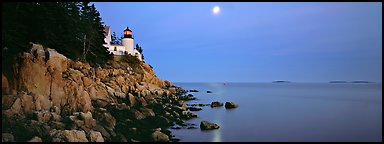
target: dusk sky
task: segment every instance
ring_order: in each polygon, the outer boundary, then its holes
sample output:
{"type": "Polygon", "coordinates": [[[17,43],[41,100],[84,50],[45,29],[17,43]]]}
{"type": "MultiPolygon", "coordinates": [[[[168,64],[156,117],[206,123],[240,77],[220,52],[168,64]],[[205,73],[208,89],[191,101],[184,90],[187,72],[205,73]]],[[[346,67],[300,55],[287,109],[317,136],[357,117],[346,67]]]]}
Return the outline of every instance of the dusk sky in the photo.
{"type": "Polygon", "coordinates": [[[167,2],[133,2],[93,2],[100,13],[105,25],[111,26],[111,32],[115,32],[120,36],[128,25],[132,29],[135,42],[142,46],[145,62],[152,65],[157,76],[162,79],[174,82],[271,82],[277,80],[285,80],[295,82],[326,82],[334,80],[343,80],[347,81],[364,80],[382,83],[382,3],[377,2],[329,3],[322,2],[296,3],[292,2],[286,3],[273,2],[269,3],[262,2],[242,3],[222,2],[202,2],[198,3],[190,2],[171,3],[167,2]],[[215,15],[212,11],[214,6],[220,6],[220,12],[215,15]]]}

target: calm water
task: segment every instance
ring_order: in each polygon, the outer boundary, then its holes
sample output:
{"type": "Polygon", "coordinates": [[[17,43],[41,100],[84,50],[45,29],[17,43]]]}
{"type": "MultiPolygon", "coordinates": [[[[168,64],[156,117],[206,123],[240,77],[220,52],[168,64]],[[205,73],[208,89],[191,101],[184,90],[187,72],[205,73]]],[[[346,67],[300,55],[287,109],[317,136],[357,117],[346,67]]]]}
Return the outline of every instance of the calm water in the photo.
{"type": "Polygon", "coordinates": [[[224,86],[223,83],[175,83],[175,85],[180,86],[187,90],[196,89],[201,92],[193,93],[198,100],[186,102],[190,104],[197,103],[210,103],[213,101],[219,101],[223,103],[227,101],[232,101],[238,103],[239,107],[235,109],[226,110],[224,106],[219,108],[203,107],[203,110],[195,112],[199,117],[186,121],[195,124],[199,127],[201,121],[206,120],[216,123],[220,125],[220,129],[208,131],[201,131],[200,128],[196,129],[187,129],[171,130],[175,137],[181,139],[180,141],[247,141],[306,141],[382,141],[382,84],[355,84],[301,83],[228,83],[224,86]],[[213,91],[213,93],[206,93],[207,89],[213,91]]]}

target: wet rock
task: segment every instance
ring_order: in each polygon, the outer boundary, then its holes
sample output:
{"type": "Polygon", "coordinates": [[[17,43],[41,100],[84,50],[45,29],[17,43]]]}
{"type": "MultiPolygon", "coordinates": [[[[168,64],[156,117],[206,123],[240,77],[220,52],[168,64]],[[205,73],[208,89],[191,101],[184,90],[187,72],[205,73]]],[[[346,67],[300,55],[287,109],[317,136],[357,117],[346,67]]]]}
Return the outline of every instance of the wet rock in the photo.
{"type": "Polygon", "coordinates": [[[202,108],[194,107],[188,107],[187,110],[194,111],[198,111],[202,110],[202,108]]]}
{"type": "Polygon", "coordinates": [[[210,106],[210,104],[199,104],[197,105],[201,107],[206,106],[210,106]]]}
{"type": "Polygon", "coordinates": [[[182,118],[188,119],[197,117],[197,115],[189,111],[182,111],[182,116],[181,114],[182,118]]]}
{"type": "Polygon", "coordinates": [[[189,92],[200,92],[198,90],[192,89],[194,90],[189,90],[189,92]]]}
{"type": "Polygon", "coordinates": [[[210,106],[213,107],[219,107],[223,106],[223,103],[216,101],[214,102],[212,102],[210,106]]]}
{"type": "Polygon", "coordinates": [[[225,104],[225,108],[228,109],[237,108],[238,106],[239,105],[234,102],[226,102],[225,104]]]}
{"type": "Polygon", "coordinates": [[[209,122],[210,121],[202,121],[200,124],[201,131],[202,130],[206,130],[217,129],[221,127],[217,125],[217,124],[209,122]]]}
{"type": "Polygon", "coordinates": [[[181,127],[179,126],[174,126],[170,127],[170,129],[181,129],[181,127]]]}

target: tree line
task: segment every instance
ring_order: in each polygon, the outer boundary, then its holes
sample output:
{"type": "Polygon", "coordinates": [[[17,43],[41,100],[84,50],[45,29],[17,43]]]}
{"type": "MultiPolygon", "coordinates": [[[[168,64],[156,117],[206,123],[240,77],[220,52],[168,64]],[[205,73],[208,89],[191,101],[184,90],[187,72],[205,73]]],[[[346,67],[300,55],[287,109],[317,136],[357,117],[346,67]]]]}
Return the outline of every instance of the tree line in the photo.
{"type": "Polygon", "coordinates": [[[2,4],[2,64],[3,66],[10,63],[14,57],[22,52],[26,52],[30,50],[29,43],[31,42],[41,44],[45,47],[53,48],[67,57],[76,60],[86,61],[94,66],[104,64],[111,56],[106,47],[103,46],[104,42],[105,34],[103,23],[99,13],[93,3],[91,6],[89,2],[8,2],[2,4]]]}

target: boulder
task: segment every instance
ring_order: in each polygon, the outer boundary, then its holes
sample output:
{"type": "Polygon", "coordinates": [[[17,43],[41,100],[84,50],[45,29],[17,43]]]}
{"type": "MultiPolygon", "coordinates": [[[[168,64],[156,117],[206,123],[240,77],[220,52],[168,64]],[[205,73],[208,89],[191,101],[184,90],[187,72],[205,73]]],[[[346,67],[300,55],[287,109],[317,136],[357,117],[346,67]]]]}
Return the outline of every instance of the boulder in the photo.
{"type": "Polygon", "coordinates": [[[154,117],[155,115],[155,114],[152,109],[146,108],[147,107],[144,107],[140,108],[141,113],[145,116],[147,117],[151,116],[154,117]]]}
{"type": "Polygon", "coordinates": [[[90,133],[89,138],[91,143],[92,142],[104,142],[104,139],[101,133],[100,132],[91,130],[90,133]]]}
{"type": "Polygon", "coordinates": [[[217,124],[209,122],[210,121],[202,121],[200,124],[201,131],[202,130],[208,130],[217,129],[221,127],[217,125],[217,124]]]}
{"type": "Polygon", "coordinates": [[[83,113],[85,112],[80,112],[80,119],[84,121],[84,126],[87,128],[94,128],[92,127],[96,126],[96,120],[92,118],[92,114],[91,112],[83,113]]]}
{"type": "Polygon", "coordinates": [[[198,111],[202,110],[202,108],[194,107],[188,107],[187,109],[191,111],[198,111]]]}
{"type": "Polygon", "coordinates": [[[189,92],[200,92],[198,90],[192,89],[194,90],[189,90],[189,92]]]}
{"type": "Polygon", "coordinates": [[[156,142],[167,142],[169,141],[169,137],[165,134],[160,131],[156,131],[154,132],[153,132],[151,136],[152,136],[152,140],[156,142]]]}
{"type": "Polygon", "coordinates": [[[136,100],[134,96],[130,93],[128,93],[128,96],[129,106],[132,107],[136,105],[136,100]]]}
{"type": "Polygon", "coordinates": [[[2,142],[14,142],[14,136],[10,133],[2,133],[2,142]]]}
{"type": "Polygon", "coordinates": [[[36,111],[38,112],[34,112],[35,118],[37,121],[45,123],[49,122],[51,120],[52,116],[51,112],[45,111],[36,111]]]}
{"type": "Polygon", "coordinates": [[[213,107],[219,107],[223,106],[223,103],[216,101],[214,102],[212,102],[210,106],[213,107]]]}
{"type": "Polygon", "coordinates": [[[228,109],[237,108],[238,106],[239,105],[234,102],[226,102],[225,104],[225,108],[228,109]]]}
{"type": "Polygon", "coordinates": [[[134,110],[134,118],[137,120],[141,120],[145,118],[145,115],[139,111],[138,110],[134,110]]]}
{"type": "Polygon", "coordinates": [[[42,139],[40,137],[36,136],[31,139],[26,142],[42,142],[42,139]]]}
{"type": "Polygon", "coordinates": [[[88,142],[88,140],[84,131],[76,130],[58,130],[54,129],[50,131],[50,135],[52,139],[51,142],[88,142]]]}

